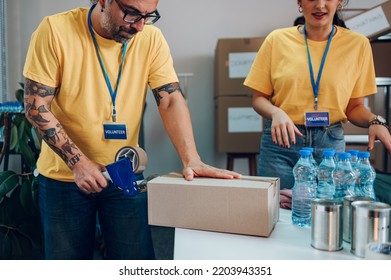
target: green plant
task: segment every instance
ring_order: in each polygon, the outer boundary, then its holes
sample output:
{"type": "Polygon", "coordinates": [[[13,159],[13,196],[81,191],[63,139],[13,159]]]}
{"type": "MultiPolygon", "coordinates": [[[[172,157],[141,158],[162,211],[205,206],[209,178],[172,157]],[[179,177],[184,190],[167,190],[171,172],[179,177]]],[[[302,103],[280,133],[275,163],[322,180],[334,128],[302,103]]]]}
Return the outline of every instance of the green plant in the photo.
{"type": "Polygon", "coordinates": [[[13,171],[5,171],[0,173],[0,259],[35,259],[40,258],[42,247],[42,236],[38,209],[37,206],[37,183],[33,175],[17,174],[13,171]]]}
{"type": "MultiPolygon", "coordinates": [[[[24,163],[22,173],[18,175],[15,171],[7,170],[0,172],[0,259],[36,259],[41,257],[42,247],[42,233],[38,208],[38,188],[37,181],[33,174],[37,157],[40,150],[40,138],[23,113],[12,114],[2,114],[0,121],[0,127],[3,126],[4,132],[4,139],[0,163],[3,158],[8,159],[9,154],[21,154],[24,163]]],[[[21,88],[15,92],[16,97],[19,102],[23,102],[23,84],[21,83],[21,88]]]]}

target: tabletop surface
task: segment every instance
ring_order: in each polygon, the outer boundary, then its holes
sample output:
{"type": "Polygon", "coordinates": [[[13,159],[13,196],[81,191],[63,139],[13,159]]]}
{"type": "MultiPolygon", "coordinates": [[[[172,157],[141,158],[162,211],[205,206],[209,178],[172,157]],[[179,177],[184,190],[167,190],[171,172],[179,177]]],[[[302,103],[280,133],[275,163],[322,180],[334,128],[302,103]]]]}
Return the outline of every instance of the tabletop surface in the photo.
{"type": "Polygon", "coordinates": [[[350,244],[343,241],[343,250],[331,252],[314,249],[311,245],[311,228],[300,228],[292,224],[291,219],[291,211],[280,208],[280,215],[279,220],[270,236],[266,237],[250,236],[244,235],[213,232],[176,228],[175,230],[174,253],[174,259],[179,260],[260,260],[332,260],[342,259],[349,260],[360,259],[350,252],[350,244]]]}

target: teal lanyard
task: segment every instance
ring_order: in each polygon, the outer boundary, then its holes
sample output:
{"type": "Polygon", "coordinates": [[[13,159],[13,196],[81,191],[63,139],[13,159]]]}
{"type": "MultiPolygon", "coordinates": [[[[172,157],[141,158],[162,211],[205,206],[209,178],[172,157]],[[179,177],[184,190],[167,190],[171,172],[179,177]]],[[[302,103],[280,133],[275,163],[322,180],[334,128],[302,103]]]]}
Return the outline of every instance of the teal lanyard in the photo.
{"type": "Polygon", "coordinates": [[[314,94],[315,99],[314,102],[314,109],[317,110],[318,108],[318,104],[319,86],[321,77],[325,62],[329,49],[333,35],[334,31],[334,25],[332,26],[332,30],[329,36],[325,51],[324,52],[316,82],[315,81],[312,63],[310,52],[308,44],[306,28],[306,24],[304,24],[304,34],[305,38],[308,57],[308,60],[310,71],[311,82],[314,94]]]}
{"type": "Polygon", "coordinates": [[[113,106],[112,113],[112,121],[116,123],[116,99],[118,87],[122,74],[127,47],[127,43],[123,44],[122,49],[122,59],[117,79],[115,90],[113,91],[104,63],[101,55],[97,41],[92,27],[91,19],[91,15],[92,11],[96,5],[95,3],[90,9],[88,15],[88,25],[90,33],[94,43],[97,54],[106,82],[112,101],[113,106]]]}

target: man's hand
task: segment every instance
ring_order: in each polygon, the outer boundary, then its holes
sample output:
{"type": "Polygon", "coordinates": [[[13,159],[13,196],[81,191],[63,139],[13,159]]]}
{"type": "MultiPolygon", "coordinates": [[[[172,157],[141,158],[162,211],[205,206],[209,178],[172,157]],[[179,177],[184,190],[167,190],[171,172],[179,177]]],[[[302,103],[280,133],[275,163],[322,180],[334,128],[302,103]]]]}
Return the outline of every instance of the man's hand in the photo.
{"type": "Polygon", "coordinates": [[[100,192],[108,186],[108,182],[105,178],[102,173],[105,169],[105,167],[91,161],[84,156],[78,163],[73,166],[72,171],[74,175],[75,182],[80,189],[87,193],[95,193],[100,192]]]}
{"type": "Polygon", "coordinates": [[[241,177],[241,175],[235,172],[223,169],[220,169],[206,164],[200,161],[199,162],[192,164],[190,164],[183,169],[183,175],[186,180],[190,181],[194,179],[194,177],[207,177],[225,179],[236,179],[241,177]]]}

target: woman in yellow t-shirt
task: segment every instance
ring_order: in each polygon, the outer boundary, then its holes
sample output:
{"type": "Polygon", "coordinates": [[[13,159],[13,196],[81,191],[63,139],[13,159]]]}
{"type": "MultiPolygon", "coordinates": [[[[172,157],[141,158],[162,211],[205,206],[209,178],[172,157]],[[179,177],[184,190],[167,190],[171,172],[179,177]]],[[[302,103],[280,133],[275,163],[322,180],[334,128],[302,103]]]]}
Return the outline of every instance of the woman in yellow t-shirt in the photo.
{"type": "Polygon", "coordinates": [[[389,152],[391,149],[391,138],[386,124],[381,117],[369,111],[364,105],[364,97],[377,92],[373,59],[369,40],[364,36],[342,27],[333,25],[333,18],[347,1],[339,0],[322,1],[298,0],[299,11],[303,14],[306,24],[277,30],[267,36],[258,53],[251,70],[244,84],[254,90],[253,99],[253,107],[261,115],[268,120],[262,136],[258,166],[258,175],[281,177],[281,189],[292,189],[294,182],[292,169],[299,157],[298,152],[302,147],[314,147],[314,156],[319,161],[325,148],[334,148],[338,152],[346,150],[342,122],[349,121],[359,127],[369,128],[369,137],[368,150],[372,150],[376,139],[382,141],[389,152]]]}

